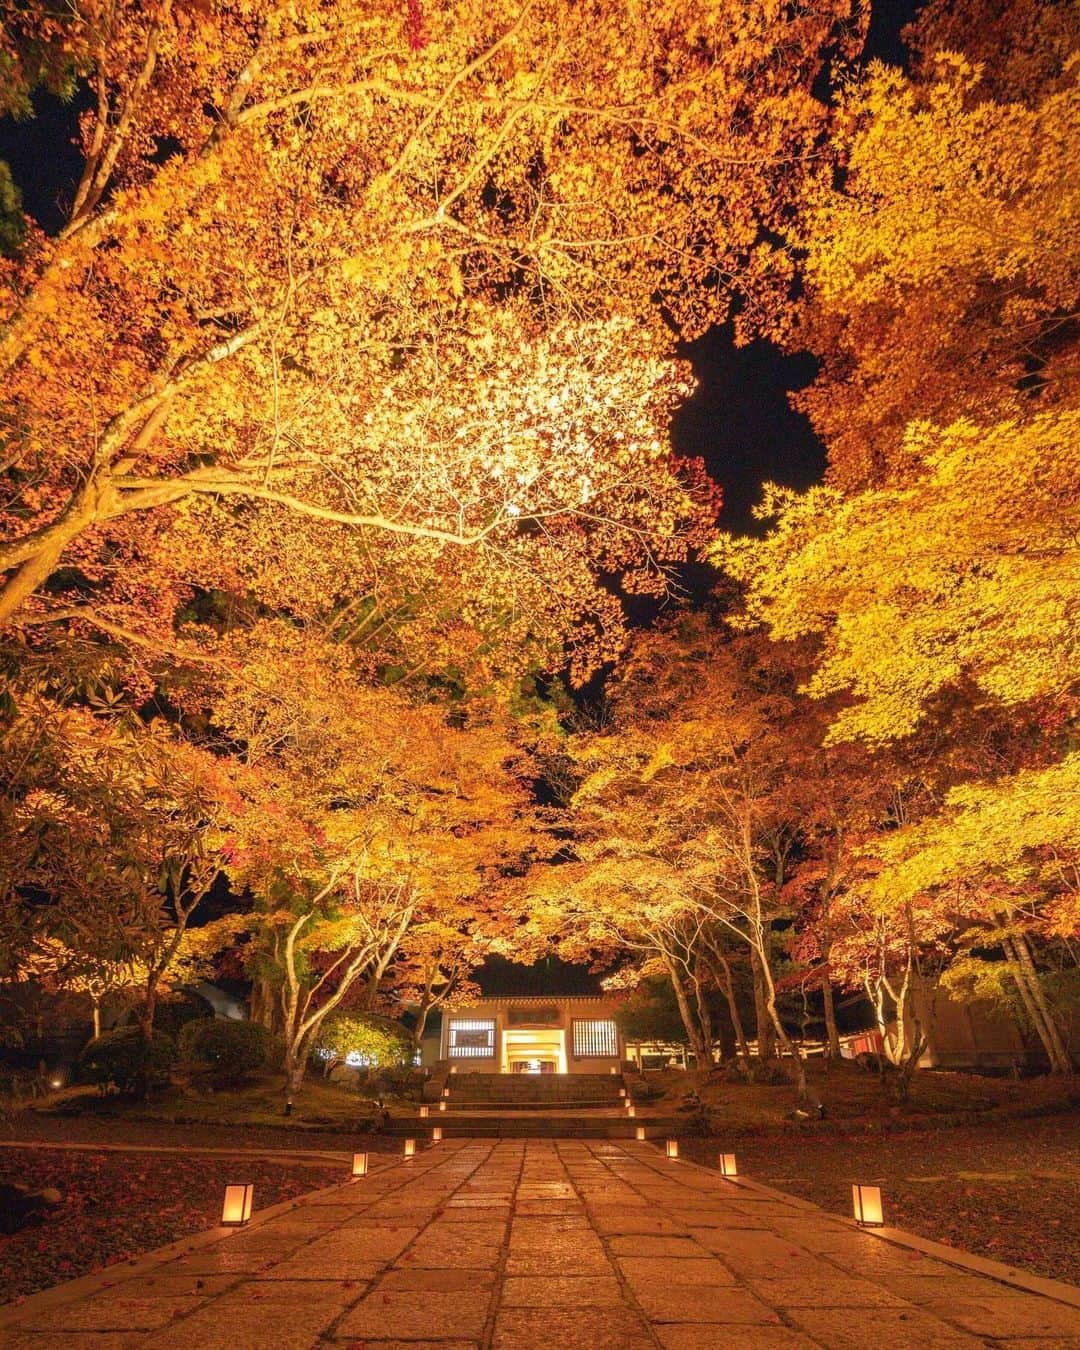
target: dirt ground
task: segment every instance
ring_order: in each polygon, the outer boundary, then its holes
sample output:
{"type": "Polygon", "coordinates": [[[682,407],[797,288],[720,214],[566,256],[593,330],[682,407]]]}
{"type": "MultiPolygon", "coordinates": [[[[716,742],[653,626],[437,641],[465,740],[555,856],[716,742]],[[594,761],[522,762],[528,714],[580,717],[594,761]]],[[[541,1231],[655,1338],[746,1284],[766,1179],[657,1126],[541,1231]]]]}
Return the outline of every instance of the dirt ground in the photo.
{"type": "MultiPolygon", "coordinates": [[[[852,1182],[876,1184],[882,1188],[886,1222],[928,1238],[1050,1277],[1080,1284],[1080,1114],[1076,1111],[1037,1120],[1003,1120],[976,1126],[869,1134],[864,1132],[807,1133],[796,1142],[789,1136],[738,1137],[736,1152],[740,1172],[838,1213],[850,1215],[852,1182]]],[[[729,1151],[722,1138],[686,1140],[682,1151],[694,1160],[715,1165],[719,1151],[729,1151]]]]}
{"type": "Polygon", "coordinates": [[[253,1182],[256,1211],[341,1180],[342,1168],[248,1159],[240,1162],[219,1158],[41,1149],[0,1149],[0,1179],[60,1189],[63,1201],[38,1224],[0,1238],[0,1302],[17,1299],[35,1291],[122,1262],[187,1235],[203,1231],[220,1221],[224,1185],[238,1181],[253,1182]]]}

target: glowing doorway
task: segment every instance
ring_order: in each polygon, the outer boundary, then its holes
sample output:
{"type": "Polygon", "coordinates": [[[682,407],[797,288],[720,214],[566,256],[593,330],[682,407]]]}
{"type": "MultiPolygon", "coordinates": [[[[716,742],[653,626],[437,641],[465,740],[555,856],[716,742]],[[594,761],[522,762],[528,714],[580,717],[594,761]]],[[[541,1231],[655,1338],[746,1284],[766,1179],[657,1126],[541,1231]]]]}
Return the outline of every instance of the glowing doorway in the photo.
{"type": "Polygon", "coordinates": [[[527,1030],[517,1029],[507,1029],[502,1035],[502,1072],[535,1074],[568,1072],[565,1045],[565,1032],[560,1029],[527,1030]]]}

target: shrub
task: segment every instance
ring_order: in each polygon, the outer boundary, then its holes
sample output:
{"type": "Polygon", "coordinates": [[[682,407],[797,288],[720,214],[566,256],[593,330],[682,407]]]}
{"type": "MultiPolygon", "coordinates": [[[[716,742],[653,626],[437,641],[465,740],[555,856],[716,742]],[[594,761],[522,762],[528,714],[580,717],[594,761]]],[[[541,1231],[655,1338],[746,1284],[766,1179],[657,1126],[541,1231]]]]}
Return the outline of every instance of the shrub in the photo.
{"type": "Polygon", "coordinates": [[[184,1055],[204,1064],[212,1071],[215,1080],[227,1085],[236,1085],[251,1073],[266,1066],[272,1051],[272,1033],[258,1023],[225,1019],[200,1019],[185,1025],[181,1033],[181,1045],[184,1055]]]}
{"type": "Polygon", "coordinates": [[[211,1024],[214,1020],[211,1016],[203,1015],[188,1021],[181,1026],[177,1038],[179,1056],[182,1061],[187,1061],[197,1058],[193,1046],[193,1041],[203,1026],[211,1024]]]}
{"type": "Polygon", "coordinates": [[[176,1058],[176,1047],[171,1038],[155,1030],[148,1044],[138,1026],[127,1026],[108,1031],[88,1043],[79,1055],[80,1076],[86,1081],[96,1084],[104,1091],[113,1085],[121,1094],[133,1094],[145,1086],[150,1088],[168,1083],[170,1070],[176,1058]]]}
{"type": "Polygon", "coordinates": [[[364,1013],[335,1013],[326,1018],[316,1035],[311,1048],[316,1062],[322,1065],[326,1074],[338,1063],[349,1062],[348,1056],[355,1056],[354,1067],[385,1067],[408,1065],[412,1060],[413,1046],[409,1033],[401,1024],[380,1016],[364,1013]]]}

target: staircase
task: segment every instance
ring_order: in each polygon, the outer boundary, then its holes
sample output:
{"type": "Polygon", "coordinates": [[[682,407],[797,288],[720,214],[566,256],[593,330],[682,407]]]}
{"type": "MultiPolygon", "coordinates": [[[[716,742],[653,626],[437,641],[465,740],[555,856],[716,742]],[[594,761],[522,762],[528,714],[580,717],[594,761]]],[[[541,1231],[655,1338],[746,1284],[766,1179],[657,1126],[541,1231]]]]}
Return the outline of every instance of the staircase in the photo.
{"type": "Polygon", "coordinates": [[[638,1126],[645,1126],[649,1137],[662,1137],[684,1126],[682,1121],[650,1114],[640,1109],[636,1118],[627,1118],[620,1090],[625,1084],[621,1075],[606,1074],[543,1075],[460,1073],[446,1076],[444,1083],[450,1090],[445,1112],[434,1107],[427,1119],[397,1117],[386,1126],[387,1134],[424,1137],[434,1125],[443,1128],[444,1137],[563,1138],[634,1138],[638,1126]]]}
{"type": "Polygon", "coordinates": [[[623,1105],[620,1090],[624,1085],[621,1075],[583,1074],[512,1074],[461,1073],[448,1076],[445,1081],[450,1090],[447,1111],[528,1111],[618,1109],[623,1105]]]}

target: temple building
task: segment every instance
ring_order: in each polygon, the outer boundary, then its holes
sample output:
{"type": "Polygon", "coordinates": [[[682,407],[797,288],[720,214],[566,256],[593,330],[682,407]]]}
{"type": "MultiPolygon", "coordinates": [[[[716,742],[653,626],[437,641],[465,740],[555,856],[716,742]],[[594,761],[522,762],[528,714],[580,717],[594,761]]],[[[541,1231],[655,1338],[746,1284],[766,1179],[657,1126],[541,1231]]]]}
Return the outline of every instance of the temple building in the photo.
{"type": "Polygon", "coordinates": [[[614,1017],[619,999],[588,995],[484,997],[443,1016],[439,1058],[448,1061],[456,1072],[507,1073],[606,1073],[619,1067],[627,1052],[614,1017]]]}

